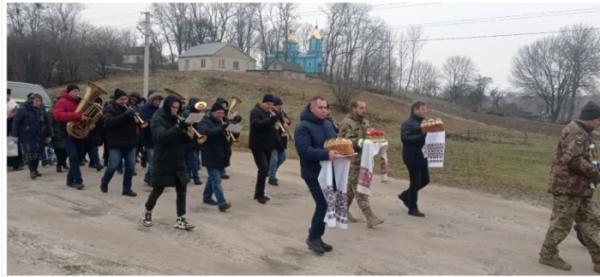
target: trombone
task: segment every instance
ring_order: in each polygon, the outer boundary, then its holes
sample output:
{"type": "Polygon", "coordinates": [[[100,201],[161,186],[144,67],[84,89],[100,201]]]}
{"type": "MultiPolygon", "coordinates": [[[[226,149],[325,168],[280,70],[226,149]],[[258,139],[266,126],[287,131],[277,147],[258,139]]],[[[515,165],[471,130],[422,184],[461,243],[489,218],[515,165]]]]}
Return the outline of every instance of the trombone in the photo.
{"type": "MultiPolygon", "coordinates": [[[[142,128],[147,128],[149,124],[145,121],[137,111],[134,111],[134,122],[142,128]]],[[[128,106],[125,104],[123,104],[123,108],[124,107],[128,110],[132,110],[134,109],[129,106],[128,106]]]]}
{"type": "MultiPolygon", "coordinates": [[[[199,133],[192,125],[188,125],[187,128],[186,133],[190,139],[196,140],[197,145],[198,144],[202,144],[206,141],[208,137],[205,135],[199,133]]],[[[181,117],[180,115],[176,115],[178,123],[179,125],[181,122],[185,122],[185,118],[181,117]]]]}

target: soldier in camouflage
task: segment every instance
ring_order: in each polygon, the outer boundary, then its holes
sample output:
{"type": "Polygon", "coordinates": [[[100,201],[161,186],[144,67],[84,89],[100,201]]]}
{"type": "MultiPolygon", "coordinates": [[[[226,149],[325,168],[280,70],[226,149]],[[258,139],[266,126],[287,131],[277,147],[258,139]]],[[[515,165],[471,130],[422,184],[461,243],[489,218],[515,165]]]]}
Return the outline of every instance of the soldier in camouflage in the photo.
{"type": "Polygon", "coordinates": [[[581,232],[582,238],[591,256],[595,271],[600,273],[600,239],[598,235],[600,228],[600,215],[595,207],[595,203],[592,199],[594,188],[600,181],[600,170],[591,162],[598,158],[594,155],[595,147],[591,138],[591,132],[600,126],[600,106],[591,101],[586,104],[581,113],[580,118],[569,123],[562,131],[556,152],[556,156],[551,169],[551,180],[549,192],[553,194],[553,208],[549,227],[540,254],[539,262],[561,270],[570,270],[572,266],[559,256],[558,244],[566,238],[575,220],[581,232]]]}
{"type": "MultiPolygon", "coordinates": [[[[355,196],[359,207],[367,220],[367,226],[370,228],[383,223],[384,221],[376,217],[371,208],[369,202],[369,195],[357,192],[357,188],[361,157],[360,156],[360,148],[358,141],[365,138],[367,131],[370,127],[370,123],[364,116],[366,112],[366,103],[362,101],[353,101],[351,105],[352,113],[346,116],[341,123],[339,130],[338,137],[345,138],[352,140],[355,150],[359,154],[352,158],[348,180],[349,187],[348,185],[347,197],[349,210],[355,196]]],[[[350,222],[357,222],[358,220],[351,215],[348,209],[348,218],[350,222]]]]}

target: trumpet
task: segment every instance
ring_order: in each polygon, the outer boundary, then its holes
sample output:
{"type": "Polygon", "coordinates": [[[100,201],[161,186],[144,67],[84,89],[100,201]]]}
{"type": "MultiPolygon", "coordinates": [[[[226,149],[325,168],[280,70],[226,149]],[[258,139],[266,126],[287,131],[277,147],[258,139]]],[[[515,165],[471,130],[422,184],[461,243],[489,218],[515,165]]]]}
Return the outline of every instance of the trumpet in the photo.
{"type": "MultiPolygon", "coordinates": [[[[133,115],[135,123],[141,127],[142,128],[147,128],[149,124],[145,121],[137,111],[134,111],[134,115],[133,115]]],[[[124,104],[123,103],[123,107],[124,107],[128,110],[132,110],[134,109],[130,107],[124,104]]]]}
{"type": "MultiPolygon", "coordinates": [[[[275,128],[281,133],[281,136],[287,139],[293,140],[292,136],[289,133],[289,132],[284,126],[281,122],[280,120],[277,120],[275,124],[275,128]]],[[[272,116],[277,116],[277,114],[273,111],[271,111],[272,116]]],[[[280,111],[280,113],[283,113],[283,111],[280,111]]]]}
{"type": "MultiPolygon", "coordinates": [[[[233,115],[235,114],[237,109],[242,102],[242,100],[236,96],[232,96],[232,97],[228,111],[227,117],[230,121],[231,120],[233,119],[233,115]]],[[[238,141],[232,131],[227,131],[226,136],[228,140],[232,143],[237,143],[238,141]]]]}
{"type": "MultiPolygon", "coordinates": [[[[197,145],[198,144],[202,144],[206,141],[208,137],[205,135],[199,133],[192,125],[188,125],[186,132],[189,138],[192,139],[196,140],[197,145]]],[[[178,124],[185,121],[185,118],[181,117],[182,116],[177,115],[178,124]]]]}

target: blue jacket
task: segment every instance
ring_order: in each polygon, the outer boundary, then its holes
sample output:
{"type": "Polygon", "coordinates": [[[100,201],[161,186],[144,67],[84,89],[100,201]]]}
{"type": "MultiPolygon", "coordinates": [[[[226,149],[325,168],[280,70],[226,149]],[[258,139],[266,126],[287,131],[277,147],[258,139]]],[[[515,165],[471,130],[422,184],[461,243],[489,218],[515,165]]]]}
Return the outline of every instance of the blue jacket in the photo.
{"type": "Polygon", "coordinates": [[[337,137],[333,124],[328,120],[320,119],[310,112],[308,105],[301,113],[300,118],[301,121],[296,128],[294,135],[295,146],[300,159],[301,175],[303,179],[316,179],[318,176],[321,168],[320,161],[328,160],[329,158],[328,151],[323,148],[324,142],[328,139],[337,137]]]}
{"type": "Polygon", "coordinates": [[[151,104],[153,103],[147,103],[140,108],[139,111],[140,116],[149,124],[147,128],[142,128],[141,131],[141,141],[142,145],[146,148],[154,148],[154,145],[152,140],[152,136],[151,125],[153,114],[159,109],[151,104]]]}
{"type": "Polygon", "coordinates": [[[412,114],[402,125],[401,130],[401,139],[403,146],[403,159],[404,163],[408,166],[427,166],[428,164],[427,159],[425,159],[423,154],[422,149],[425,143],[426,134],[423,134],[421,130],[421,124],[423,119],[416,116],[417,115],[412,114]]]}
{"type": "Polygon", "coordinates": [[[18,108],[16,115],[13,119],[12,126],[12,136],[18,137],[20,147],[24,150],[25,153],[30,153],[43,151],[43,148],[45,144],[45,139],[52,136],[52,128],[48,113],[46,112],[44,108],[35,108],[32,103],[32,100],[28,100],[26,103],[18,108]]]}

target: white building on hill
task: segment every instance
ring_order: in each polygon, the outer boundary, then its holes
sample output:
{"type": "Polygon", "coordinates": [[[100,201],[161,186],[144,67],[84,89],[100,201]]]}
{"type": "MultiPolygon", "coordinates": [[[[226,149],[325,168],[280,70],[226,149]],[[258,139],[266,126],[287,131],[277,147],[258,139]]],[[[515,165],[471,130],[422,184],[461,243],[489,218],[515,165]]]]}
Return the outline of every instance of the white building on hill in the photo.
{"type": "Polygon", "coordinates": [[[234,71],[244,72],[247,70],[254,70],[256,67],[256,60],[238,49],[238,48],[232,45],[224,43],[207,43],[192,47],[179,56],[178,63],[178,71],[200,71],[205,70],[234,71]]]}

